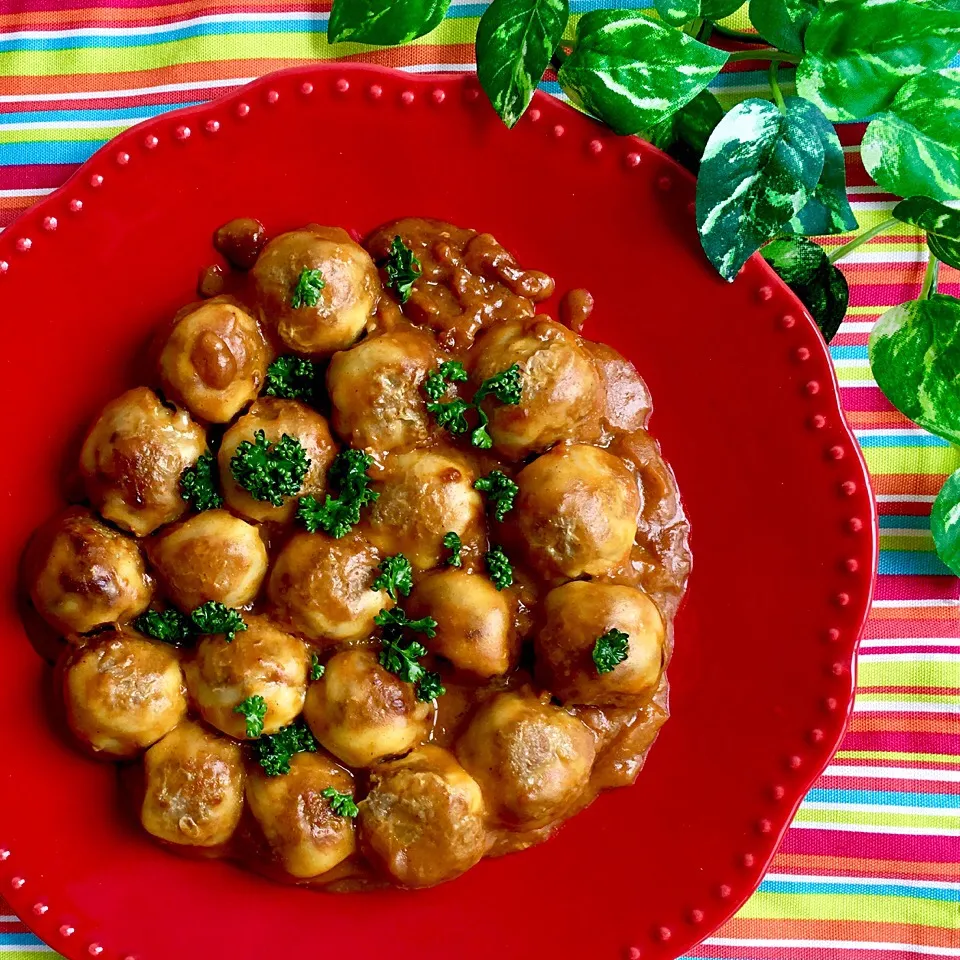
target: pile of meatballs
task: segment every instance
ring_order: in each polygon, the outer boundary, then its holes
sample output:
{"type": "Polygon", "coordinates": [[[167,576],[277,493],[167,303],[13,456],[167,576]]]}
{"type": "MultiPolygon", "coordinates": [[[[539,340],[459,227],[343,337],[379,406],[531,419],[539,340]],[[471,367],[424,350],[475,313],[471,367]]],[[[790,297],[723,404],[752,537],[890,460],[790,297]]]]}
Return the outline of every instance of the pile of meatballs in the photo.
{"type": "Polygon", "coordinates": [[[619,353],[579,336],[590,302],[582,290],[562,299],[556,321],[536,311],[555,291],[549,276],[522,268],[491,236],[434,221],[409,218],[386,224],[361,243],[343,230],[312,225],[268,239],[257,221],[233,220],[214,236],[223,263],[205,272],[200,299],[164,324],[151,348],[152,381],[108,402],[87,431],[78,462],[86,495],[36,531],[23,565],[32,606],[65,642],[55,673],[70,730],[86,751],[121,763],[143,829],[171,847],[237,858],[277,878],[347,889],[384,882],[415,889],[450,880],[485,857],[538,842],[627,770],[632,780],[665,714],[671,622],[689,569],[686,529],[672,476],[645,428],[651,405],[642,379],[619,353]],[[368,454],[372,499],[342,537],[306,529],[296,514],[301,497],[336,495],[327,475],[336,456],[350,448],[368,454]],[[461,363],[469,381],[448,383],[446,397],[471,397],[484,380],[517,367],[522,388],[517,404],[486,396],[467,416],[486,416],[492,445],[486,448],[444,425],[429,411],[425,380],[451,360],[461,363]],[[270,445],[294,437],[310,461],[296,493],[277,502],[257,498],[234,474],[236,452],[261,432],[270,445]],[[384,662],[382,612],[400,608],[408,619],[432,618],[435,632],[419,634],[424,666],[440,675],[443,694],[427,701],[384,662]],[[190,613],[212,601],[240,614],[243,629],[168,643],[136,628],[148,611],[190,613]],[[271,364],[288,355],[311,360],[318,380],[316,392],[293,399],[270,387],[271,364]],[[296,727],[306,732],[282,773],[258,763],[257,742],[296,727]],[[183,474],[211,455],[218,505],[199,511],[184,492],[183,474]],[[515,496],[501,517],[475,483],[497,470],[515,484],[515,496]],[[383,585],[384,561],[400,556],[410,563],[413,588],[398,592],[383,585]],[[402,287],[384,266],[398,239],[412,256],[412,280],[402,287]],[[598,670],[596,641],[613,630],[627,637],[617,663],[598,670]],[[509,558],[510,583],[491,576],[486,556],[497,547],[509,558]],[[323,278],[313,303],[293,295],[306,270],[323,278]],[[240,705],[263,698],[262,729],[252,729],[240,705]]]}

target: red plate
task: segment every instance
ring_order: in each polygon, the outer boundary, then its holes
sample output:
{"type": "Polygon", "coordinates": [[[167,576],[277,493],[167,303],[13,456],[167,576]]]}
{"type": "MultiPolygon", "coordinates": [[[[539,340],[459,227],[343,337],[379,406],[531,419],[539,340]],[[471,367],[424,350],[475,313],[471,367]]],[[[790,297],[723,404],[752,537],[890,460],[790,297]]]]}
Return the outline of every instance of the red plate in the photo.
{"type": "Polygon", "coordinates": [[[852,699],[854,653],[871,596],[877,542],[874,506],[863,461],[842,416],[828,353],[810,317],[758,257],[731,286],[716,277],[700,252],[694,225],[692,179],[665,156],[635,139],[618,137],[542,93],[513,132],[502,127],[471,77],[418,77],[357,65],[331,65],[278,73],[214,103],[159,117],[126,132],[96,154],[72,180],[0,236],[0,302],[5,323],[4,383],[19,418],[9,421],[0,457],[4,531],[0,554],[4,656],[0,679],[4,724],[0,787],[0,891],[41,937],[70,958],[177,960],[311,956],[365,958],[669,958],[680,954],[726,919],[754,888],[796,806],[841,737],[852,699]],[[103,403],[135,382],[148,332],[193,296],[199,270],[213,259],[212,229],[238,214],[259,217],[273,233],[312,220],[366,230],[397,216],[427,215],[492,232],[528,266],[555,275],[560,289],[588,287],[597,299],[587,335],[611,343],[634,361],[653,391],[655,431],[678,478],[693,529],[694,573],[676,628],[676,655],[670,669],[673,713],[635,787],[607,793],[542,847],[482,863],[457,881],[427,891],[335,896],[275,885],[228,863],[187,861],[157,848],[119,810],[115,769],[83,758],[54,730],[45,708],[51,673],[30,648],[17,615],[14,585],[20,553],[31,530],[58,506],[82,429],[103,403]]]}

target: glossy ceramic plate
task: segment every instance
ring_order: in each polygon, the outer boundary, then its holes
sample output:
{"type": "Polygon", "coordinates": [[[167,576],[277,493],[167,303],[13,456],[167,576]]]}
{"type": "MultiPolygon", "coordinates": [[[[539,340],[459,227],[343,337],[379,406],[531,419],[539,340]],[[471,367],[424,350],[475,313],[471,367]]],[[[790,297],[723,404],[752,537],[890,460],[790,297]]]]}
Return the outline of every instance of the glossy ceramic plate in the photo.
{"type": "Polygon", "coordinates": [[[470,77],[413,76],[353,64],[276,73],[214,103],[159,117],[126,132],[94,156],[71,181],[0,236],[0,312],[4,319],[3,379],[11,412],[0,457],[4,536],[0,545],[3,747],[0,768],[0,891],[42,938],[70,958],[177,960],[317,957],[382,958],[669,958],[680,954],[726,919],[754,888],[805,790],[830,758],[851,707],[854,653],[871,595],[877,541],[873,500],[857,445],[843,419],[827,350],[810,317],[756,256],[731,286],[716,277],[700,252],[694,226],[692,178],[648,144],[613,134],[541,93],[514,131],[505,130],[470,77]],[[213,228],[239,214],[260,218],[272,233],[314,220],[365,231],[399,215],[431,216],[492,232],[526,265],[556,276],[559,290],[588,287],[598,303],[585,334],[615,346],[634,361],[653,391],[655,433],[676,473],[693,529],[694,573],[676,628],[670,718],[635,786],[604,795],[542,847],[477,865],[460,879],[428,891],[336,896],[276,885],[227,863],[182,859],[155,846],[119,806],[115,768],[79,756],[48,718],[50,670],[31,649],[18,618],[15,584],[20,553],[32,529],[59,506],[83,428],[103,403],[136,382],[148,333],[194,295],[199,270],[214,260],[213,228]]]}

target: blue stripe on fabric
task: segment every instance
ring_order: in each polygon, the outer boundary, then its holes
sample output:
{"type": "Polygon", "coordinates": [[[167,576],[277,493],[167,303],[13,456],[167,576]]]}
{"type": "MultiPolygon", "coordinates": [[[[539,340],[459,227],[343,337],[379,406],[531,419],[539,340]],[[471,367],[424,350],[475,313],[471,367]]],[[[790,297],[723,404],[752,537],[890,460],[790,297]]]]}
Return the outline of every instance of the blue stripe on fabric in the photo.
{"type": "Polygon", "coordinates": [[[9,165],[79,164],[85,161],[107,141],[56,141],[13,143],[0,143],[0,166],[9,165]]]}
{"type": "Polygon", "coordinates": [[[846,884],[836,878],[831,878],[822,882],[764,880],[758,889],[763,892],[785,894],[818,894],[891,896],[952,902],[960,902],[960,890],[931,887],[913,887],[894,884],[846,884]]]}
{"type": "Polygon", "coordinates": [[[904,575],[933,575],[954,576],[933,551],[901,551],[883,550],[880,554],[878,569],[879,574],[904,575]]]}
{"type": "Polygon", "coordinates": [[[190,102],[103,109],[55,110],[0,113],[0,128],[9,124],[20,123],[46,122],[101,121],[107,124],[114,121],[149,119],[154,116],[187,107],[196,106],[209,101],[188,101],[190,102]]]}
{"type": "Polygon", "coordinates": [[[868,359],[868,347],[865,345],[841,345],[829,347],[830,355],[835,359],[868,359]]]}
{"type": "MultiPolygon", "coordinates": [[[[960,809],[960,794],[916,793],[896,791],[875,791],[814,788],[806,794],[805,801],[826,803],[849,804],[866,804],[879,805],[960,809]]],[[[909,640],[904,640],[903,644],[908,644],[909,640]]]]}
{"type": "Polygon", "coordinates": [[[930,525],[930,515],[916,516],[888,515],[883,515],[879,517],[879,525],[881,529],[890,528],[929,529],[930,525]]]}
{"type": "Polygon", "coordinates": [[[907,435],[894,435],[874,434],[858,435],[857,438],[861,446],[873,448],[882,447],[886,448],[907,447],[947,447],[951,444],[945,439],[926,433],[919,433],[907,435]]]}
{"type": "Polygon", "coordinates": [[[42,945],[42,941],[31,933],[0,933],[0,946],[31,946],[42,945]]]}

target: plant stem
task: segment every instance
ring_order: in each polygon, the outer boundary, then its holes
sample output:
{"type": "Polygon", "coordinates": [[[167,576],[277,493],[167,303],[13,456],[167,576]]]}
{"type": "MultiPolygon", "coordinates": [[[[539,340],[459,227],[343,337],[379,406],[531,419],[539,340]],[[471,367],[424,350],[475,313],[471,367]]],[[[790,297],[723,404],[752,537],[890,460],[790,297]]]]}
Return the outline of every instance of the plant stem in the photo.
{"type": "Polygon", "coordinates": [[[801,59],[799,55],[781,52],[771,47],[757,49],[731,52],[728,58],[728,62],[736,62],[748,60],[768,60],[794,64],[798,64],[801,59]]]}
{"type": "Polygon", "coordinates": [[[728,28],[713,21],[708,21],[715,32],[730,39],[748,43],[760,44],[764,42],[762,38],[756,33],[751,33],[728,28]]]}
{"type": "Polygon", "coordinates": [[[770,86],[773,96],[774,101],[782,114],[786,114],[785,102],[778,81],[778,76],[779,62],[775,60],[771,60],[768,72],[770,86]]]}
{"type": "Polygon", "coordinates": [[[711,21],[704,21],[700,33],[697,37],[699,41],[705,44],[709,41],[715,26],[711,21]]]}
{"type": "Polygon", "coordinates": [[[940,261],[934,256],[930,254],[928,259],[919,297],[919,299],[926,299],[936,291],[940,261]]]}
{"type": "Polygon", "coordinates": [[[703,24],[702,18],[695,18],[683,27],[683,32],[688,34],[690,36],[696,38],[698,35],[703,24]]]}
{"type": "Polygon", "coordinates": [[[829,263],[835,263],[847,255],[859,246],[885,230],[899,222],[896,218],[891,217],[883,221],[874,227],[859,234],[848,242],[832,252],[828,257],[829,263]]]}

